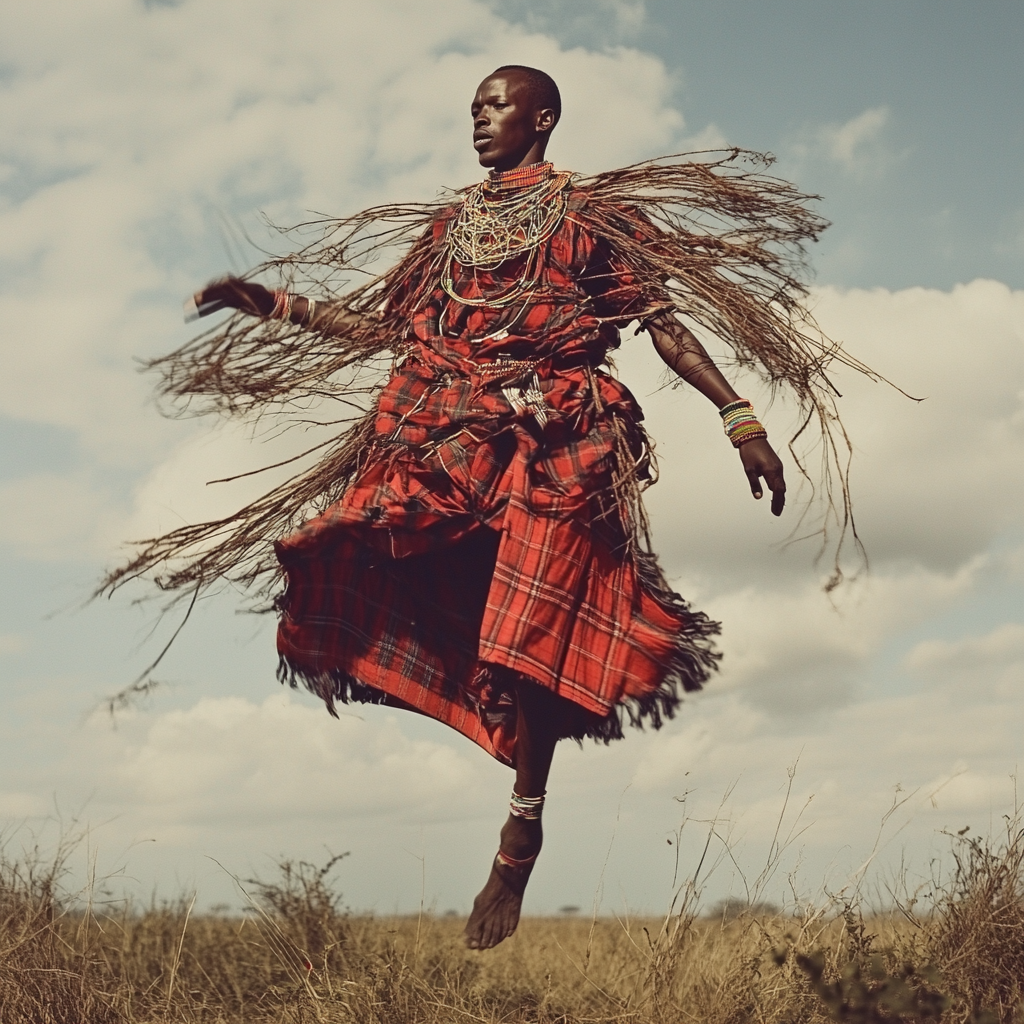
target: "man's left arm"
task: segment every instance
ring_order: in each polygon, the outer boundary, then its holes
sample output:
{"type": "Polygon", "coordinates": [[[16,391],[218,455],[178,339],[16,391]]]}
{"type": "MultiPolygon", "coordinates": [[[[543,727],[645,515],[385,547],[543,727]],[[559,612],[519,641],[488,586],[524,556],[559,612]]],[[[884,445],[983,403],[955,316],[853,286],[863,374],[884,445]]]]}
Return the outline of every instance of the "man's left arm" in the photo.
{"type": "MultiPolygon", "coordinates": [[[[696,337],[670,313],[648,321],[646,328],[652,337],[656,351],[665,363],[682,378],[721,409],[740,400],[737,394],[696,337]]],[[[762,477],[772,493],[771,510],[774,515],[781,515],[785,504],[786,485],[781,460],[765,438],[759,437],[741,443],[738,452],[753,495],[757,500],[762,497],[762,477]]]]}

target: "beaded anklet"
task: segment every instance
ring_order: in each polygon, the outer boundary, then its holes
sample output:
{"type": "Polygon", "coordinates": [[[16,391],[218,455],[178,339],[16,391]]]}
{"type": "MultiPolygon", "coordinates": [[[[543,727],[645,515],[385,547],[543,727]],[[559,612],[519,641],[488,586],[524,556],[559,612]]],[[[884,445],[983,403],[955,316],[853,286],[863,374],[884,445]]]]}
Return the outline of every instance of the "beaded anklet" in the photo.
{"type": "Polygon", "coordinates": [[[754,413],[752,404],[747,400],[739,400],[723,407],[720,411],[726,435],[734,447],[738,448],[747,441],[766,438],[767,432],[754,413]]]}
{"type": "Polygon", "coordinates": [[[513,858],[499,850],[496,856],[496,862],[503,867],[516,868],[523,868],[532,865],[537,859],[537,854],[521,859],[513,858]]]}
{"type": "Polygon", "coordinates": [[[526,820],[540,820],[545,799],[544,795],[537,797],[523,797],[513,791],[510,802],[510,815],[526,820]]]}
{"type": "MultiPolygon", "coordinates": [[[[544,795],[537,797],[525,797],[518,794],[513,790],[510,801],[510,812],[512,816],[525,820],[540,820],[545,799],[544,795]]],[[[496,864],[507,868],[524,868],[532,865],[537,858],[537,854],[522,859],[510,857],[499,849],[496,858],[496,864]]]]}

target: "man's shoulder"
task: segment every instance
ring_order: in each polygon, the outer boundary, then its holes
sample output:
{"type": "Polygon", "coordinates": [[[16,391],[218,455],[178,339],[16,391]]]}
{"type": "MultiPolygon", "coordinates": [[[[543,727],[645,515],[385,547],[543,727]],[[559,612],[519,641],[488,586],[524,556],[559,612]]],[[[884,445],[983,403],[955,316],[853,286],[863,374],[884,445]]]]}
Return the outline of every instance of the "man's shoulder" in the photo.
{"type": "Polygon", "coordinates": [[[616,236],[626,233],[639,240],[654,236],[658,232],[639,204],[635,204],[620,196],[613,198],[601,194],[600,190],[583,186],[572,189],[567,208],[574,213],[577,220],[599,237],[611,231],[616,236]]]}

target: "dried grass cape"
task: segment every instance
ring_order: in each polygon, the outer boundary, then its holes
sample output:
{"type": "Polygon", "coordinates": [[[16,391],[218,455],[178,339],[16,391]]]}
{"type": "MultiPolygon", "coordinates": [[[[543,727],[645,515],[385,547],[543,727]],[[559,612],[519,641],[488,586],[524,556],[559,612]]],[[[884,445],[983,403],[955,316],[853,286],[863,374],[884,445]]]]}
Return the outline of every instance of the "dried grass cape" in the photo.
{"type": "MultiPolygon", "coordinates": [[[[402,355],[418,293],[396,310],[388,301],[426,261],[430,272],[418,275],[423,293],[435,287],[446,253],[431,243],[429,226],[464,195],[464,189],[429,203],[379,206],[345,218],[319,220],[296,228],[317,231],[319,238],[292,256],[268,261],[250,274],[275,273],[291,288],[367,316],[341,336],[323,331],[330,313],[320,315],[318,331],[239,315],[146,366],[160,373],[159,395],[182,403],[180,414],[214,414],[251,419],[272,415],[301,423],[307,410],[328,398],[349,404],[348,427],[341,434],[292,460],[323,450],[320,460],[227,518],[182,527],[136,544],[132,559],[106,576],[96,593],[108,593],[144,574],[177,598],[192,598],[219,581],[240,584],[261,603],[277,589],[281,572],[271,543],[337,500],[355,474],[372,433],[374,387],[366,386],[366,369],[384,369],[402,355]],[[405,247],[405,253],[383,274],[367,269],[405,247]]],[[[755,371],[773,389],[784,387],[797,401],[803,422],[789,446],[808,482],[823,492],[834,535],[836,582],[843,539],[855,538],[847,482],[849,445],[835,410],[836,392],[825,373],[833,361],[876,375],[823,336],[805,307],[805,243],[818,237],[828,223],[808,208],[814,198],[763,172],[774,158],[737,149],[728,152],[680,154],[574,180],[575,206],[594,234],[610,245],[649,294],[665,298],[659,309],[679,312],[729,346],[739,367],[755,371]],[[821,462],[821,474],[813,481],[792,443],[815,424],[821,433],[809,448],[821,462]]],[[[637,544],[649,551],[645,519],[630,467],[620,466],[625,521],[634,524],[637,544]]]]}

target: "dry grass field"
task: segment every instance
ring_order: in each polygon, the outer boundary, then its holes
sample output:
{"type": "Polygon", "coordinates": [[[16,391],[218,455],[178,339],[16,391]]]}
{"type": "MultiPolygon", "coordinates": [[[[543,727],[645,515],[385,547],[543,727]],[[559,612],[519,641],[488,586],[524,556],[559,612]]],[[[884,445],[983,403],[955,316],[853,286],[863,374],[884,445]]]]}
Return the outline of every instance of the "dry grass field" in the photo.
{"type": "Polygon", "coordinates": [[[99,909],[61,892],[67,848],[53,857],[0,857],[0,1021],[4,1024],[140,1024],[152,1022],[357,1022],[361,1024],[506,1024],[634,1021],[638,1024],[854,1021],[1024,1022],[1024,834],[1017,820],[997,842],[952,836],[947,880],[883,915],[865,916],[855,902],[834,899],[790,915],[734,904],[717,916],[698,913],[692,884],[683,883],[672,911],[663,920],[524,919],[516,936],[492,952],[470,953],[461,944],[462,921],[449,917],[369,918],[346,914],[330,883],[332,865],[282,864],[276,879],[246,883],[253,912],[235,917],[193,913],[189,902],[146,909],[99,909]]]}

